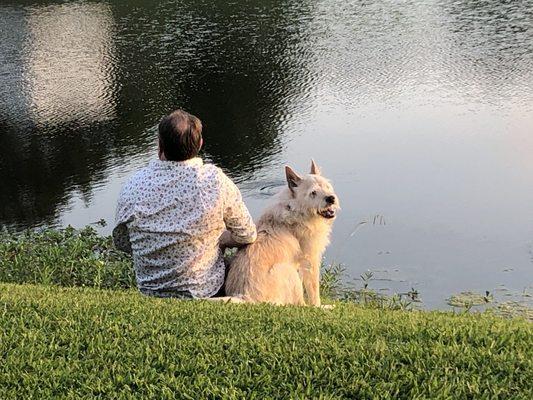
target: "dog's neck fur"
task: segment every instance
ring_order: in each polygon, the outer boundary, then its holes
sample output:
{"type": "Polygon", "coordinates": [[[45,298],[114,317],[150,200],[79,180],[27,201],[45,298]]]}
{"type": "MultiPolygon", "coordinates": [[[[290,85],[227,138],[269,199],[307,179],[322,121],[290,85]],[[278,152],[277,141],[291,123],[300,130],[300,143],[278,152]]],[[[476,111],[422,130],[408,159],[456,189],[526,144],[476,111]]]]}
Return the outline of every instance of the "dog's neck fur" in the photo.
{"type": "Polygon", "coordinates": [[[258,231],[263,231],[269,234],[274,234],[277,227],[288,229],[300,244],[302,252],[307,255],[321,256],[329,242],[329,238],[332,227],[333,220],[326,219],[316,213],[311,213],[307,210],[299,209],[289,189],[285,188],[277,197],[276,202],[266,209],[258,222],[258,231]]]}

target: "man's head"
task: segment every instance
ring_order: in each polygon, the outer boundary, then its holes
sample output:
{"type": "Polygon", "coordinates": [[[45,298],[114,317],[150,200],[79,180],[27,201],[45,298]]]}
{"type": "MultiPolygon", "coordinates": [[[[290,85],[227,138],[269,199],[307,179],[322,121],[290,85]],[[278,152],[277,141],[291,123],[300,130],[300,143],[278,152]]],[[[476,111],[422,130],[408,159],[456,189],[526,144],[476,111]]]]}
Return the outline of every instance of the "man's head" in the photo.
{"type": "Polygon", "coordinates": [[[159,136],[159,154],[160,158],[172,161],[184,161],[196,157],[198,154],[203,142],[202,137],[202,123],[198,118],[182,110],[179,109],[162,118],[158,126],[159,136]]]}

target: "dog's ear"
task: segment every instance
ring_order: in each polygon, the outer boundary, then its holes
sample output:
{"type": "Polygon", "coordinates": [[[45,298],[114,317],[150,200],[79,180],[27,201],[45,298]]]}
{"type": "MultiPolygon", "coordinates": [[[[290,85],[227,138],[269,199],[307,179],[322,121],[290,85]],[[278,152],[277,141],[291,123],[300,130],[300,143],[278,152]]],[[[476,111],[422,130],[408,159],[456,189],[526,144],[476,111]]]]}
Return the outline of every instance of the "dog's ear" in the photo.
{"type": "Polygon", "coordinates": [[[321,175],[321,173],[320,169],[313,159],[311,161],[311,167],[310,174],[319,175],[321,175]]]}
{"type": "Polygon", "coordinates": [[[297,187],[300,181],[301,181],[301,177],[290,167],[286,165],[285,169],[288,186],[291,191],[293,191],[295,187],[297,187]]]}

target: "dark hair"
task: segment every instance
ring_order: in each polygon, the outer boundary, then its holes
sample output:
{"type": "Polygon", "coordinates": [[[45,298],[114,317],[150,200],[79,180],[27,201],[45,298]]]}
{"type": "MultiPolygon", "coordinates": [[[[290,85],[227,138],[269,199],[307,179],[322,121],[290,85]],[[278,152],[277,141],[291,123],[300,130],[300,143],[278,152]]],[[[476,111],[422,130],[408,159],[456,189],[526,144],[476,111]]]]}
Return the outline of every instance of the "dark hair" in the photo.
{"type": "Polygon", "coordinates": [[[202,144],[202,123],[197,117],[179,109],[162,118],[158,126],[160,151],[164,153],[166,159],[170,161],[183,161],[197,156],[202,144]]]}

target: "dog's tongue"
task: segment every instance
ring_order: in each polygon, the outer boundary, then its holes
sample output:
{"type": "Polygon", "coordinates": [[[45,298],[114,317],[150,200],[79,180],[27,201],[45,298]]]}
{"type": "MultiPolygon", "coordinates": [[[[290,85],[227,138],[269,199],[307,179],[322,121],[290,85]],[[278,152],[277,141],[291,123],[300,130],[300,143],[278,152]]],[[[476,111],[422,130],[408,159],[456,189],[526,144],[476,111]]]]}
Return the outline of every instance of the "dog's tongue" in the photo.
{"type": "Polygon", "coordinates": [[[323,217],[328,218],[333,218],[335,214],[336,213],[332,210],[328,209],[326,210],[325,210],[320,213],[323,217]]]}

